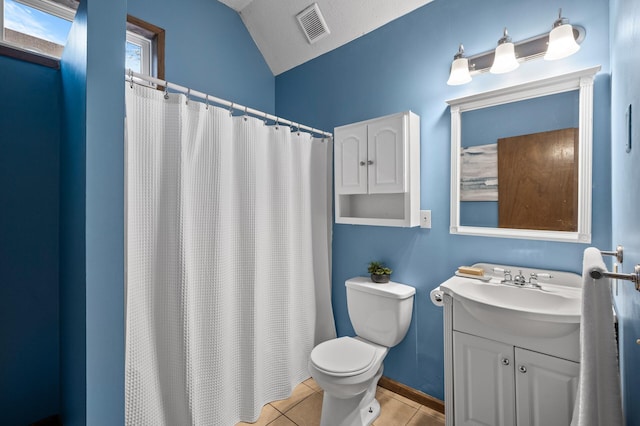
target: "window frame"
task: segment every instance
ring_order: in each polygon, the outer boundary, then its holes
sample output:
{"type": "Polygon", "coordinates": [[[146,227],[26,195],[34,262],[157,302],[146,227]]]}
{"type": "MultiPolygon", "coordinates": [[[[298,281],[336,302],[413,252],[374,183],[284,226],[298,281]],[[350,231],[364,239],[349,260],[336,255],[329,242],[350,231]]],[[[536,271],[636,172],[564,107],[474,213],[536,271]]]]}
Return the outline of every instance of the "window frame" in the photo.
{"type": "MultiPolygon", "coordinates": [[[[21,60],[38,64],[52,68],[60,69],[60,58],[54,55],[42,52],[32,50],[25,46],[9,41],[5,40],[5,0],[0,0],[0,55],[6,56],[21,60]]],[[[76,11],[71,8],[65,6],[49,0],[13,0],[13,1],[38,10],[44,13],[72,22],[74,21],[76,11]]]]}

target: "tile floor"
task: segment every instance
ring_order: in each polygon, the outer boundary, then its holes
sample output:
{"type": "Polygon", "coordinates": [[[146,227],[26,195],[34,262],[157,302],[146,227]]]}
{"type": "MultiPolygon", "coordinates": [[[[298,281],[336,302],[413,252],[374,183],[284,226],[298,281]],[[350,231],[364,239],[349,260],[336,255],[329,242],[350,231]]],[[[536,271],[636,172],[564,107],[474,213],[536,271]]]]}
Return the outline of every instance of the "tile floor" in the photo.
{"type": "MultiPolygon", "coordinates": [[[[258,426],[319,426],[323,395],[323,391],[311,377],[296,387],[290,398],[270,403],[264,406],[260,417],[256,423],[239,423],[235,426],[253,425],[258,426]]],[[[381,404],[381,413],[372,426],[444,426],[444,415],[440,413],[379,386],[376,397],[381,404]]]]}

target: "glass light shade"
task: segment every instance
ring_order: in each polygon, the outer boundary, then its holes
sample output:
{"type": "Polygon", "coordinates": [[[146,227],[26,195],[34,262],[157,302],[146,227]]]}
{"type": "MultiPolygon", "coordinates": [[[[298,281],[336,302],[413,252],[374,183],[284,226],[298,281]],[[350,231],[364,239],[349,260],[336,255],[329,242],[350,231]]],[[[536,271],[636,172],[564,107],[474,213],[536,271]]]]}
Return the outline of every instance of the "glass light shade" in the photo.
{"type": "Polygon", "coordinates": [[[515,56],[514,44],[510,42],[506,42],[498,45],[495,50],[495,55],[493,64],[490,69],[490,72],[494,74],[500,74],[509,72],[519,67],[519,64],[515,56]]]}
{"type": "Polygon", "coordinates": [[[555,27],[549,34],[549,43],[544,59],[547,60],[555,60],[567,57],[575,53],[580,49],[580,45],[575,41],[573,33],[573,27],[569,24],[564,24],[555,27]]]}
{"type": "Polygon", "coordinates": [[[468,58],[459,58],[454,60],[451,66],[450,76],[447,82],[448,85],[460,85],[465,84],[471,81],[472,79],[469,72],[468,63],[468,58]]]}

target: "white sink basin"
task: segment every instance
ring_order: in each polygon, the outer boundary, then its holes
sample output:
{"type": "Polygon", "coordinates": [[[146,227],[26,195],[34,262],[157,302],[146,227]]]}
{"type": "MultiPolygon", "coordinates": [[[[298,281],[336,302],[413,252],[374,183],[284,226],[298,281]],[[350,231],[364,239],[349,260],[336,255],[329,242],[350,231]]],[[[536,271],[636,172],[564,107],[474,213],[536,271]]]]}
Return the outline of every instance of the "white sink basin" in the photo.
{"type": "Polygon", "coordinates": [[[581,288],[554,284],[540,284],[542,289],[523,288],[504,284],[497,284],[474,279],[454,276],[439,286],[441,290],[451,296],[461,304],[473,317],[491,327],[516,335],[536,337],[557,337],[566,335],[579,328],[581,313],[581,288]]]}

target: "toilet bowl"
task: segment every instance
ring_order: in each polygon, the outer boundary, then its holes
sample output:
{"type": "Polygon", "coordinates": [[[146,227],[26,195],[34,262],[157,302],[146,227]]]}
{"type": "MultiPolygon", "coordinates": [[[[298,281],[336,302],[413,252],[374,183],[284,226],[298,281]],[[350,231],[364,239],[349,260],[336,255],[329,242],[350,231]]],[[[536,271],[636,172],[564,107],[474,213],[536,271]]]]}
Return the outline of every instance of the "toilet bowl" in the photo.
{"type": "Polygon", "coordinates": [[[375,399],[376,388],[383,371],[383,361],[389,349],[357,337],[340,337],[320,344],[312,351],[309,362],[309,370],[312,376],[324,392],[321,420],[321,426],[363,426],[370,425],[379,414],[380,408],[379,404],[375,399]]]}
{"type": "Polygon", "coordinates": [[[346,281],[349,315],[357,335],[356,337],[341,337],[321,343],[312,350],[308,364],[310,374],[324,391],[321,419],[321,426],[369,426],[380,415],[380,406],[375,396],[378,381],[383,373],[383,361],[390,347],[395,346],[404,338],[410,324],[415,288],[398,283],[374,284],[367,278],[359,277],[346,281]]]}

